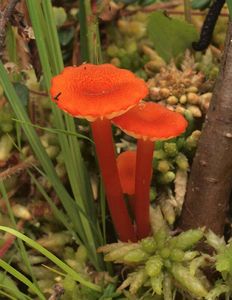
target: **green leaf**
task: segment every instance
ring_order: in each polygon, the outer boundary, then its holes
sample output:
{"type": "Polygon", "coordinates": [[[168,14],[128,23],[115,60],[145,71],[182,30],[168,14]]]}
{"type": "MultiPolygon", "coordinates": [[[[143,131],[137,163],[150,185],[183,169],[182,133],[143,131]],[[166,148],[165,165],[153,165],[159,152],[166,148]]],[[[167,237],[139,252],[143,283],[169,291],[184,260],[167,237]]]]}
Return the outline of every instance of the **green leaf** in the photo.
{"type": "Polygon", "coordinates": [[[220,272],[227,272],[231,274],[232,274],[232,243],[231,243],[223,249],[222,249],[216,257],[217,261],[216,262],[216,269],[220,272]]]}
{"type": "Polygon", "coordinates": [[[58,34],[59,38],[59,39],[61,46],[65,46],[69,44],[72,40],[74,36],[74,29],[72,28],[68,29],[65,29],[59,30],[58,34]]]}
{"type": "Polygon", "coordinates": [[[193,9],[198,9],[203,10],[207,8],[208,8],[211,3],[211,0],[193,0],[191,5],[193,9]]]}
{"type": "Polygon", "coordinates": [[[64,9],[65,8],[59,7],[53,7],[53,11],[55,19],[55,23],[57,27],[58,26],[59,27],[63,25],[63,24],[66,20],[67,19],[67,15],[64,9]]]}
{"type": "Polygon", "coordinates": [[[187,22],[176,19],[172,19],[166,16],[161,12],[154,12],[149,17],[147,29],[149,37],[154,44],[154,46],[159,55],[167,62],[169,62],[171,58],[174,58],[181,54],[183,54],[185,50],[191,46],[192,42],[198,40],[198,34],[195,28],[192,24],[187,23],[187,22]]]}
{"type": "Polygon", "coordinates": [[[28,88],[24,85],[18,82],[14,83],[13,84],[13,85],[18,96],[21,101],[21,102],[25,108],[27,106],[29,99],[29,92],[28,88]]]}

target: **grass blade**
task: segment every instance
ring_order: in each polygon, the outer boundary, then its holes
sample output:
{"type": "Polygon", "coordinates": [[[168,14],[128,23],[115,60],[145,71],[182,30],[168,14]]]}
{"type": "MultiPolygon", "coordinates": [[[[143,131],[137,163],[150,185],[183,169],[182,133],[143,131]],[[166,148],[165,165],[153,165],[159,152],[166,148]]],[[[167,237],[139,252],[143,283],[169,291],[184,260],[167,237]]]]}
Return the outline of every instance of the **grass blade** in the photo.
{"type": "Polygon", "coordinates": [[[17,118],[25,122],[26,123],[21,125],[31,146],[33,151],[48,177],[51,181],[56,192],[60,197],[62,203],[68,214],[72,220],[75,228],[78,228],[78,224],[76,216],[76,208],[72,199],[63,186],[55,172],[54,168],[36,133],[34,129],[27,125],[30,121],[21,102],[16,93],[13,86],[9,80],[5,68],[0,60],[0,78],[1,84],[17,118]]]}
{"type": "MultiPolygon", "coordinates": [[[[0,230],[7,232],[19,238],[29,245],[31,247],[35,249],[45,256],[74,279],[76,281],[89,288],[98,292],[101,292],[101,287],[97,285],[92,283],[88,280],[85,279],[75,271],[62,261],[49,251],[34,241],[23,234],[11,228],[3,226],[0,226],[0,230]]],[[[1,260],[0,262],[0,266],[4,266],[2,265],[1,264],[1,260]]]]}
{"type": "MultiPolygon", "coordinates": [[[[7,263],[1,259],[0,260],[0,267],[4,269],[7,272],[20,281],[30,288],[41,300],[46,300],[46,299],[37,287],[26,277],[21,273],[19,272],[7,263]]],[[[16,230],[10,229],[14,232],[16,230]]],[[[10,231],[9,233],[11,233],[10,231]]]]}

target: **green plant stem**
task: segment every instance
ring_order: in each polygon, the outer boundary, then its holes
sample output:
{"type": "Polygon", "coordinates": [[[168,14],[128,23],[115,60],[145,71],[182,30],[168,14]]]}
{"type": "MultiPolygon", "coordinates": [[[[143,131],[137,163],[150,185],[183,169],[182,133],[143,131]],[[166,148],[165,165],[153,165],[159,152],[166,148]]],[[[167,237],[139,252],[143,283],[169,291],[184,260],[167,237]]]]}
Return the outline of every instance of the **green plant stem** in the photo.
{"type": "Polygon", "coordinates": [[[184,0],[184,13],[186,22],[191,23],[191,1],[189,0],[184,0]]]}
{"type": "Polygon", "coordinates": [[[137,235],[139,239],[144,238],[149,235],[150,231],[149,213],[150,201],[150,186],[152,171],[152,165],[154,146],[154,142],[148,140],[144,141],[143,139],[139,139],[137,143],[136,167],[135,188],[135,215],[137,230],[137,235]]]}
{"type": "Polygon", "coordinates": [[[230,16],[230,20],[232,20],[232,1],[231,0],[227,0],[226,2],[228,7],[230,16]]]}
{"type": "Polygon", "coordinates": [[[81,49],[81,53],[82,61],[90,62],[96,64],[102,63],[102,58],[100,41],[97,16],[94,15],[92,11],[91,5],[91,1],[89,0],[82,0],[80,1],[79,2],[80,8],[79,12],[80,24],[81,49]]]}
{"type": "Polygon", "coordinates": [[[92,131],[95,143],[99,164],[101,171],[104,184],[106,190],[106,194],[111,215],[113,223],[121,241],[136,241],[136,238],[133,226],[128,213],[126,205],[124,201],[115,157],[112,135],[111,125],[110,120],[106,119],[98,119],[91,123],[92,131]]]}

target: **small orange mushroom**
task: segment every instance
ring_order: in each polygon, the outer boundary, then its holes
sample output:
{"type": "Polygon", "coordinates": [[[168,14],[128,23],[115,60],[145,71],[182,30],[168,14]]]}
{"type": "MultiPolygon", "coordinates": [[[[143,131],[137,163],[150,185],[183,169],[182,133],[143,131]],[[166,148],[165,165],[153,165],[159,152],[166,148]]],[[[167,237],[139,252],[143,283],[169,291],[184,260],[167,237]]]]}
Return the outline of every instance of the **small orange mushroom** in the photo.
{"type": "Polygon", "coordinates": [[[109,64],[96,65],[90,64],[84,64],[78,67],[67,67],[60,75],[56,76],[52,79],[51,93],[53,100],[57,103],[58,107],[75,117],[85,118],[91,122],[92,132],[95,143],[97,154],[106,192],[109,208],[114,225],[121,241],[136,240],[135,232],[124,201],[117,168],[114,150],[110,120],[112,117],[120,115],[137,104],[142,99],[148,94],[148,89],[144,81],[138,78],[131,72],[127,70],[121,69],[109,64]]]}
{"type": "Polygon", "coordinates": [[[119,176],[123,192],[124,193],[130,195],[134,195],[135,191],[135,182],[136,162],[136,151],[128,151],[130,150],[123,152],[116,158],[119,175],[119,176]]]}
{"type": "Polygon", "coordinates": [[[154,141],[159,140],[169,139],[177,136],[184,132],[187,126],[187,122],[184,117],[180,114],[169,110],[163,106],[152,102],[141,102],[123,115],[114,118],[112,122],[128,134],[138,139],[137,147],[136,166],[135,189],[135,216],[137,227],[137,234],[139,239],[146,237],[150,233],[149,216],[149,203],[150,205],[149,193],[152,170],[152,163],[154,147],[154,141]]]}
{"type": "Polygon", "coordinates": [[[136,163],[136,151],[132,151],[128,150],[128,151],[123,152],[116,158],[119,175],[120,181],[123,193],[128,195],[129,205],[130,208],[133,215],[134,215],[134,205],[135,201],[134,197],[135,191],[135,183],[136,163]]]}

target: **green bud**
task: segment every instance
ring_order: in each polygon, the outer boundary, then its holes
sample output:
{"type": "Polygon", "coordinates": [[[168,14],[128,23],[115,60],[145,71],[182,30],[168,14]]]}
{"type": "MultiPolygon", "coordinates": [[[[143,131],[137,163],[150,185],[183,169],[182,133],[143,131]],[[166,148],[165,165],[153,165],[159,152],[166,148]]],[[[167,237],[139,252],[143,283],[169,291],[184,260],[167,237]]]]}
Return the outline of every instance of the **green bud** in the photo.
{"type": "Polygon", "coordinates": [[[154,153],[153,158],[158,159],[158,160],[165,159],[167,156],[166,152],[162,149],[158,150],[155,150],[154,153]]]}
{"type": "Polygon", "coordinates": [[[166,154],[170,157],[175,157],[178,153],[178,151],[176,143],[170,142],[165,142],[164,145],[164,150],[166,154]]]}
{"type": "Polygon", "coordinates": [[[118,50],[119,50],[117,46],[114,44],[110,44],[112,45],[109,45],[106,51],[106,52],[108,56],[114,58],[112,57],[117,57],[118,55],[118,50]]]}
{"type": "Polygon", "coordinates": [[[175,222],[176,216],[175,211],[172,204],[171,204],[169,200],[168,202],[167,200],[165,201],[161,201],[160,204],[161,209],[165,219],[167,221],[169,225],[171,225],[175,222]]]}
{"type": "Polygon", "coordinates": [[[119,48],[116,56],[120,58],[122,58],[126,56],[127,54],[126,50],[123,48],[119,48]]]}
{"type": "Polygon", "coordinates": [[[55,166],[55,170],[59,178],[64,178],[66,175],[67,174],[65,164],[61,163],[59,163],[55,166]]]}
{"type": "Polygon", "coordinates": [[[64,163],[64,158],[62,152],[61,152],[56,156],[56,160],[58,164],[60,164],[64,163]]]}
{"type": "Polygon", "coordinates": [[[166,221],[165,221],[159,205],[158,204],[155,208],[151,207],[150,208],[150,221],[152,232],[154,236],[158,233],[161,228],[163,227],[167,229],[167,226],[166,221]]]}
{"type": "Polygon", "coordinates": [[[150,194],[150,201],[152,202],[156,199],[157,195],[157,191],[156,191],[155,187],[150,187],[149,196],[150,194]]]}
{"type": "Polygon", "coordinates": [[[53,145],[49,146],[45,149],[47,154],[48,154],[48,156],[52,159],[56,158],[56,157],[59,153],[60,152],[60,148],[57,146],[51,146],[53,145]]]}
{"type": "Polygon", "coordinates": [[[80,245],[77,250],[76,254],[75,255],[76,260],[81,263],[85,263],[86,262],[88,258],[88,254],[86,248],[82,245],[80,245]]]}
{"type": "Polygon", "coordinates": [[[171,250],[167,247],[162,248],[159,252],[160,256],[164,259],[168,258],[170,256],[171,252],[171,250]]]}
{"type": "Polygon", "coordinates": [[[159,275],[161,271],[163,266],[163,262],[161,257],[159,255],[155,255],[148,259],[148,260],[145,265],[145,269],[147,274],[151,277],[155,277],[159,275]]]}
{"type": "Polygon", "coordinates": [[[10,153],[13,147],[13,139],[7,134],[5,134],[1,136],[0,141],[0,161],[4,161],[8,159],[10,155],[10,153]]]}
{"type": "Polygon", "coordinates": [[[190,261],[194,259],[198,254],[199,256],[199,252],[197,251],[186,251],[184,252],[184,256],[183,260],[186,261],[190,261]]]}
{"type": "Polygon", "coordinates": [[[148,237],[146,238],[141,240],[140,244],[141,244],[143,250],[149,254],[153,254],[156,250],[157,246],[156,242],[153,237],[148,237]]]}
{"type": "Polygon", "coordinates": [[[126,244],[122,243],[124,244],[122,246],[117,248],[113,250],[109,253],[105,255],[104,260],[107,261],[124,261],[124,256],[128,254],[128,252],[134,249],[136,249],[140,247],[140,245],[136,243],[126,244]]]}
{"type": "Polygon", "coordinates": [[[160,295],[162,294],[162,288],[164,276],[163,273],[160,273],[158,277],[151,277],[150,281],[151,283],[152,288],[154,293],[160,295]]]}
{"type": "Polygon", "coordinates": [[[72,241],[72,236],[65,231],[66,232],[61,232],[63,231],[55,233],[49,234],[49,235],[39,239],[39,240],[36,241],[42,246],[48,249],[48,250],[57,251],[61,250],[61,248],[72,241]]]}
{"type": "Polygon", "coordinates": [[[191,274],[187,268],[182,266],[181,264],[176,264],[178,263],[172,265],[171,272],[173,276],[182,287],[183,287],[192,294],[197,297],[206,297],[206,296],[208,293],[206,289],[203,285],[199,279],[192,275],[191,274]]]}
{"type": "Polygon", "coordinates": [[[196,148],[197,146],[198,141],[200,137],[201,132],[198,130],[194,131],[186,140],[185,145],[185,149],[190,151],[196,148]]]}
{"type": "Polygon", "coordinates": [[[58,142],[57,135],[52,133],[46,133],[40,137],[41,142],[44,147],[46,148],[51,145],[58,145],[58,142]]]}
{"type": "Polygon", "coordinates": [[[173,180],[174,182],[175,177],[175,173],[171,171],[167,171],[169,172],[161,174],[158,175],[158,179],[159,183],[164,184],[168,184],[172,182],[173,180]]]}
{"type": "Polygon", "coordinates": [[[154,238],[156,242],[157,246],[159,249],[163,248],[166,241],[168,237],[167,229],[163,227],[155,234],[154,238]]]}
{"type": "Polygon", "coordinates": [[[169,259],[170,257],[170,260],[177,262],[181,262],[184,258],[184,251],[183,251],[180,249],[175,248],[171,250],[171,253],[169,259]]]}
{"type": "Polygon", "coordinates": [[[1,108],[0,115],[0,122],[2,126],[2,123],[7,122],[12,122],[12,118],[13,116],[11,112],[8,107],[4,106],[5,107],[1,108]]]}
{"type": "Polygon", "coordinates": [[[131,54],[137,51],[137,44],[133,39],[129,39],[129,42],[128,40],[125,46],[127,53],[131,54]]]}
{"type": "Polygon", "coordinates": [[[120,60],[120,64],[122,68],[129,69],[131,68],[131,60],[129,56],[125,55],[121,57],[120,60]]]}
{"type": "Polygon", "coordinates": [[[137,263],[141,262],[145,260],[149,257],[147,253],[141,249],[136,249],[129,251],[125,256],[124,254],[123,261],[125,263],[137,263]]]}
{"type": "Polygon", "coordinates": [[[180,170],[187,171],[189,169],[189,165],[187,157],[182,153],[179,153],[176,158],[176,163],[180,170]]]}
{"type": "Polygon", "coordinates": [[[164,265],[166,269],[170,270],[172,266],[172,262],[168,259],[165,259],[164,261],[164,265]]]}
{"type": "Polygon", "coordinates": [[[222,250],[224,250],[224,249],[226,245],[226,244],[225,240],[223,236],[221,237],[217,236],[213,231],[209,230],[206,234],[205,236],[206,236],[207,243],[212,247],[218,252],[222,250]]]}
{"type": "Polygon", "coordinates": [[[183,147],[185,143],[185,139],[181,137],[179,138],[178,138],[176,143],[178,151],[179,150],[180,151],[183,147]]]}
{"type": "Polygon", "coordinates": [[[191,249],[201,238],[202,240],[203,235],[204,235],[202,230],[198,229],[190,229],[190,230],[183,232],[176,237],[177,239],[176,247],[182,250],[186,250],[191,249]]]}
{"type": "Polygon", "coordinates": [[[10,122],[3,122],[5,123],[1,123],[1,128],[2,132],[7,133],[11,132],[12,130],[13,132],[14,127],[12,123],[10,122]]]}
{"type": "Polygon", "coordinates": [[[161,172],[161,173],[165,173],[169,171],[170,167],[170,165],[168,161],[166,160],[160,160],[159,162],[158,160],[157,170],[161,172]]]}
{"type": "Polygon", "coordinates": [[[141,286],[142,288],[142,286],[147,279],[148,276],[147,275],[144,269],[141,269],[133,275],[133,279],[130,285],[129,292],[132,294],[136,294],[136,293],[141,286]]]}

